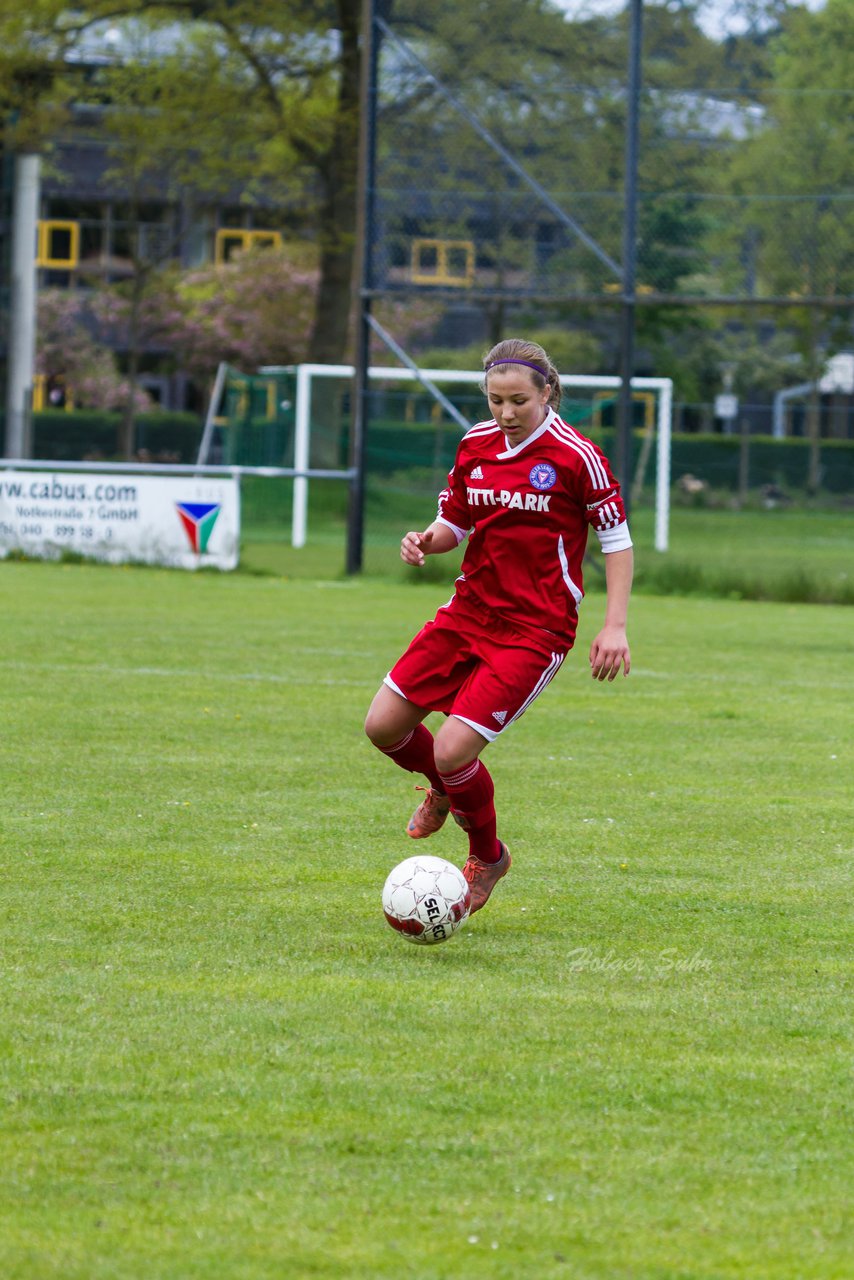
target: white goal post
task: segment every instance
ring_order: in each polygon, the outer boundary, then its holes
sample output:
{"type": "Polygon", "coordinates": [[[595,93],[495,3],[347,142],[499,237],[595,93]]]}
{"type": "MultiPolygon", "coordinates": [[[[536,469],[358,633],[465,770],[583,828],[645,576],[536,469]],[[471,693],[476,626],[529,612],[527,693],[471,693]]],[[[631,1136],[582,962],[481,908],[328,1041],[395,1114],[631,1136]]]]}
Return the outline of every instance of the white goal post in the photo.
{"type": "MultiPolygon", "coordinates": [[[[300,364],[296,367],[294,485],[292,527],[292,545],[300,548],[306,543],[312,406],[312,383],[315,378],[352,379],[355,367],[349,365],[300,364]]],[[[656,392],[655,432],[656,444],[655,550],[664,552],[669,547],[670,468],[673,392],[672,378],[636,377],[631,380],[632,390],[656,392]]],[[[426,381],[443,384],[456,383],[477,387],[483,378],[483,371],[431,369],[417,371],[426,381]]],[[[618,392],[622,381],[617,376],[563,375],[560,380],[563,387],[618,392]]],[[[371,380],[412,382],[418,377],[409,368],[372,366],[367,373],[371,380]]]]}

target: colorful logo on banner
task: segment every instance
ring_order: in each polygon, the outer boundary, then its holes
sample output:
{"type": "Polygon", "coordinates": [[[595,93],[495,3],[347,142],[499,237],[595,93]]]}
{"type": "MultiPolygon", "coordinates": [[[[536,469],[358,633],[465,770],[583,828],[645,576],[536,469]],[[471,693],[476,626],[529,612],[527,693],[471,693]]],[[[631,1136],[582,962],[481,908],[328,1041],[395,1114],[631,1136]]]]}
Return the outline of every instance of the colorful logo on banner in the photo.
{"type": "Polygon", "coordinates": [[[190,543],[191,549],[198,554],[202,554],[206,551],[209,539],[221,509],[221,503],[176,503],[176,509],[190,543]]]}

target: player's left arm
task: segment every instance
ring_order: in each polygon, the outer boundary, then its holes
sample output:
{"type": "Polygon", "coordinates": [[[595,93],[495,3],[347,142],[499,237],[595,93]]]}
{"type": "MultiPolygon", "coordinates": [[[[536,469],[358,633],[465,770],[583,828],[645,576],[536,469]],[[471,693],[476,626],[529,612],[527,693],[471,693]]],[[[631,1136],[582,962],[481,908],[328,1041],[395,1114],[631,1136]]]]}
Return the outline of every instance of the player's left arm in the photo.
{"type": "Polygon", "coordinates": [[[599,681],[613,681],[623,667],[624,677],[630,673],[631,661],[626,629],[628,606],[633,577],[633,550],[626,512],[619,486],[607,460],[600,450],[593,446],[597,456],[596,465],[585,468],[581,473],[585,491],[583,497],[587,522],[596,534],[604,554],[607,598],[604,625],[591,644],[590,661],[592,677],[599,681]]]}
{"type": "Polygon", "coordinates": [[[459,540],[454,530],[447,522],[436,520],[424,531],[409,531],[403,537],[400,554],[404,562],[416,567],[423,567],[426,555],[444,554],[457,546],[459,540]]]}
{"type": "Polygon", "coordinates": [[[633,548],[629,547],[608,552],[604,555],[607,598],[604,625],[591,644],[590,661],[592,677],[600,681],[613,681],[622,667],[624,671],[624,676],[628,676],[632,665],[627,637],[627,614],[633,576],[633,548]]]}

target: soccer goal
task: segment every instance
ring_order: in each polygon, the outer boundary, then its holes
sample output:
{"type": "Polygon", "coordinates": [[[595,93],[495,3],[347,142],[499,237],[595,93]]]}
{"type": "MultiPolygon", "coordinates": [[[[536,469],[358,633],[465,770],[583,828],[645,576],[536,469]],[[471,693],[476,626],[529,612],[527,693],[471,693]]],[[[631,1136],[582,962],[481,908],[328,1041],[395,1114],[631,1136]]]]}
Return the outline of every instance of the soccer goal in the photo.
{"type": "MultiPolygon", "coordinates": [[[[270,480],[284,480],[292,484],[290,536],[295,549],[307,545],[310,485],[333,481],[349,483],[357,476],[349,462],[354,366],[307,364],[267,367],[251,375],[221,365],[199,453],[199,465],[221,462],[270,480]]],[[[461,434],[487,414],[480,370],[375,366],[368,371],[372,413],[364,475],[375,506],[389,514],[411,510],[412,501],[431,501],[444,484],[461,434]]],[[[668,546],[672,380],[639,376],[632,380],[634,432],[639,438],[631,487],[634,502],[646,488],[647,473],[654,471],[656,548],[663,552],[668,546]]],[[[612,376],[564,375],[561,414],[612,455],[620,378],[612,376]]]]}
{"type": "MultiPolygon", "coordinates": [[[[420,369],[418,378],[407,368],[376,366],[368,370],[373,403],[369,447],[369,477],[384,477],[388,486],[417,492],[427,477],[431,493],[442,485],[462,430],[486,416],[481,370],[420,369]]],[[[308,489],[313,467],[328,467],[341,459],[340,449],[349,416],[354,371],[351,365],[302,364],[294,368],[294,490],[292,540],[295,547],[304,546],[307,538],[308,489]]],[[[673,380],[660,377],[632,378],[635,428],[643,433],[635,461],[633,489],[640,489],[655,447],[655,548],[667,551],[669,532],[670,462],[673,380]]],[[[564,375],[561,412],[570,422],[607,445],[621,383],[618,376],[564,375]]]]}

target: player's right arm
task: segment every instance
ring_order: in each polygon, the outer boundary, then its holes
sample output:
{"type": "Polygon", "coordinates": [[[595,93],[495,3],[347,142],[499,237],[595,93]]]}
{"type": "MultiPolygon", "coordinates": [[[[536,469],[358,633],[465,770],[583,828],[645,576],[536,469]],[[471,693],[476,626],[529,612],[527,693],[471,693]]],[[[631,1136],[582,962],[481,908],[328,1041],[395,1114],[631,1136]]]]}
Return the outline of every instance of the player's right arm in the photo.
{"type": "Polygon", "coordinates": [[[465,437],[457,451],[455,462],[448,476],[447,487],[439,494],[437,518],[425,531],[410,531],[405,534],[401,546],[401,557],[405,563],[418,567],[423,566],[427,555],[443,554],[455,548],[465,537],[472,524],[464,481],[459,482],[465,468],[461,466],[461,459],[465,446],[465,437]]]}
{"type": "Polygon", "coordinates": [[[453,529],[446,523],[436,520],[424,532],[410,531],[404,535],[401,545],[401,558],[405,563],[418,567],[423,566],[426,556],[445,553],[458,545],[458,539],[453,529]]]}

